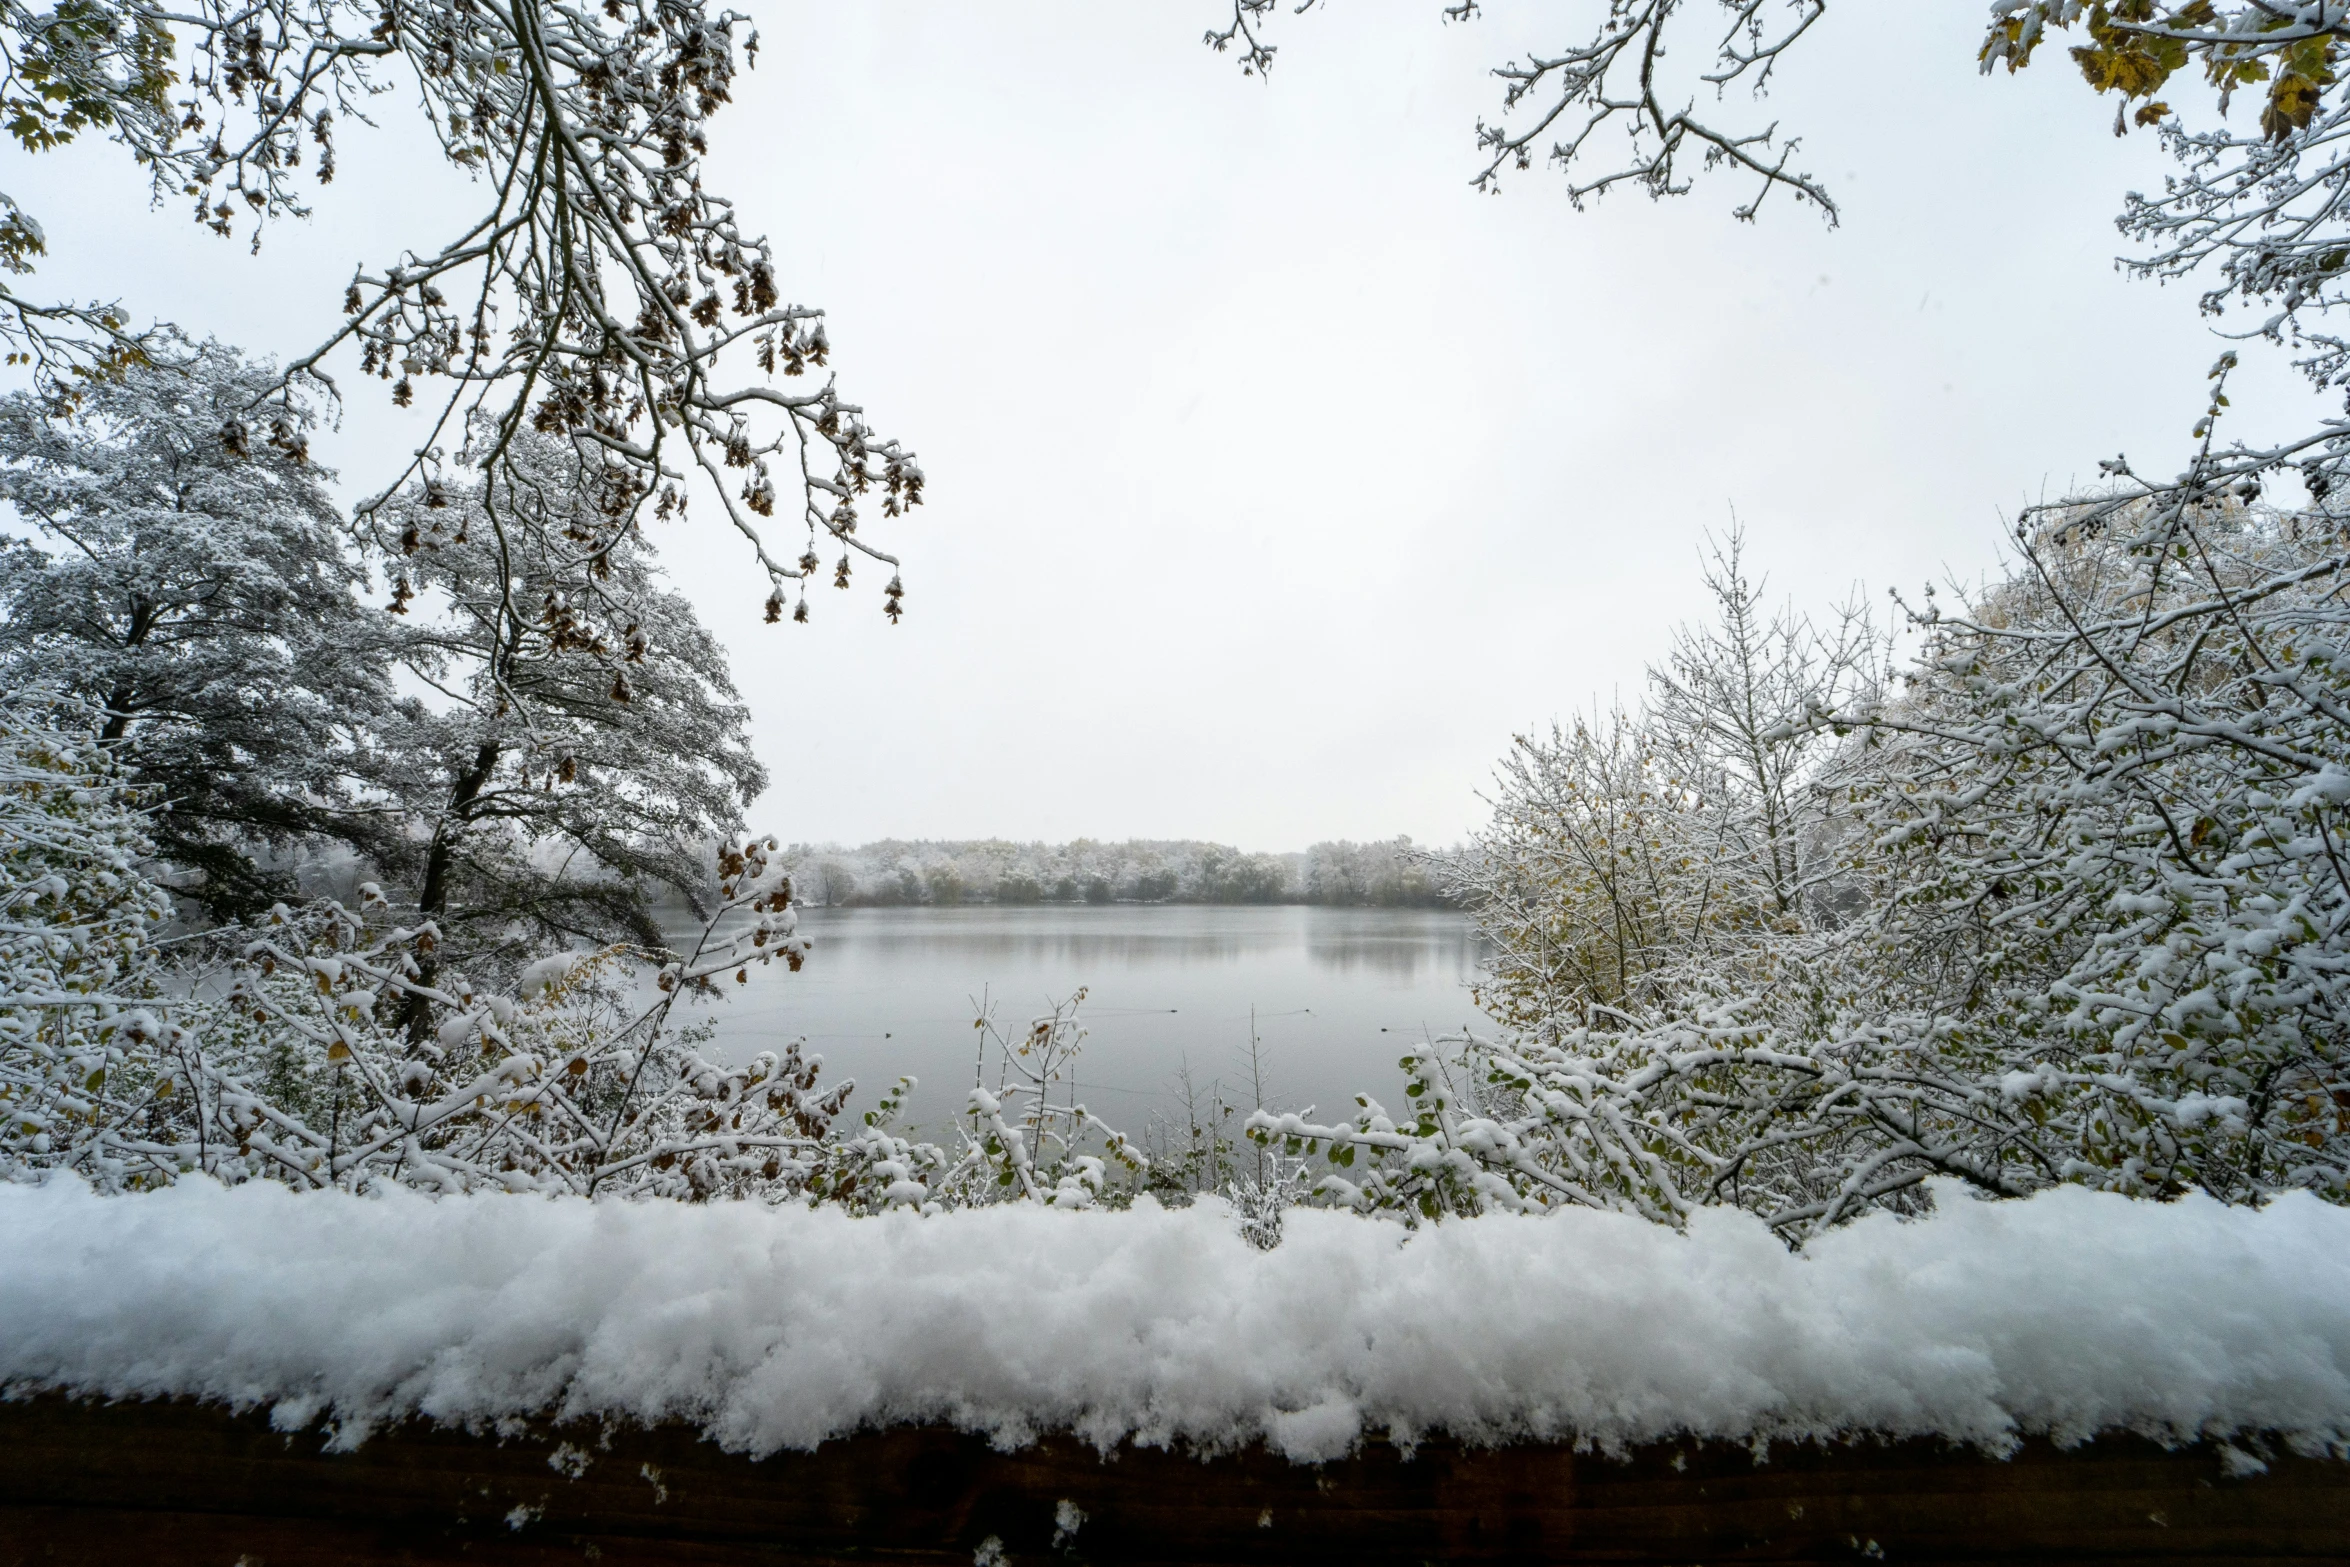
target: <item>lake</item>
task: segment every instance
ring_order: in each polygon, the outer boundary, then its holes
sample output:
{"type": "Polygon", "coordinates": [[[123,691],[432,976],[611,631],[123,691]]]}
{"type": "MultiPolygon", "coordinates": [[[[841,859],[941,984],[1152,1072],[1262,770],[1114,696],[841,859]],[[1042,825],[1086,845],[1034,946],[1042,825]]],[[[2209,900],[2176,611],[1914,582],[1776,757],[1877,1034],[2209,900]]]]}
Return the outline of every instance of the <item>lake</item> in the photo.
{"type": "Polygon", "coordinates": [[[805,909],[800,920],[814,948],[801,973],[762,969],[703,1015],[716,1023],[715,1052],[733,1060],[799,1035],[826,1061],[825,1080],[858,1079],[852,1111],[867,1107],[901,1073],[920,1078],[910,1114],[933,1131],[961,1109],[974,1075],[974,1003],[985,995],[1010,1030],[1083,985],[1090,992],[1081,1015],[1091,1032],[1076,1067],[1080,1099],[1112,1123],[1139,1136],[1152,1115],[1181,1106],[1175,1079],[1187,1067],[1197,1087],[1221,1079],[1227,1098],[1251,1103],[1247,1059],[1253,1006],[1269,1106],[1345,1115],[1359,1090],[1401,1106],[1400,1046],[1429,1032],[1446,1033],[1478,1019],[1466,986],[1475,974],[1479,942],[1465,918],[1447,911],[1191,905],[1047,905],[1028,907],[805,909]]]}

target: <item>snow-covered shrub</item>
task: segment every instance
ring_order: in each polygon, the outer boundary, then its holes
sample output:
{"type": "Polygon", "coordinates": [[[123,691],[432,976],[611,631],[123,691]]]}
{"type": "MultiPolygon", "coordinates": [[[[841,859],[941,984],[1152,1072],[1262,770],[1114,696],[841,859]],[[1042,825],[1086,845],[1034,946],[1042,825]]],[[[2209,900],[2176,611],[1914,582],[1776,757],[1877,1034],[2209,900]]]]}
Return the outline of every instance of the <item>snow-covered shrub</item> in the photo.
{"type": "Polygon", "coordinates": [[[1027,1200],[1070,1210],[1125,1202],[1131,1193],[1111,1185],[1115,1174],[1145,1175],[1149,1163],[1131,1140],[1076,1101],[1073,1066],[1087,1032],[1078,1017],[1086,993],[1082,988],[1015,1032],[1002,1027],[991,1004],[982,1001],[973,1022],[979,1037],[972,1084],[953,1150],[900,1133],[895,1123],[916,1080],[902,1077],[856,1131],[839,1139],[830,1153],[829,1167],[811,1183],[811,1194],[864,1213],[902,1205],[937,1211],[1027,1200]]]}
{"type": "Polygon", "coordinates": [[[1083,1038],[1078,993],[1016,1033],[981,1011],[981,1076],[994,1053],[994,1087],[977,1080],[953,1151],[899,1130],[906,1078],[854,1127],[840,1124],[854,1083],[820,1084],[820,1062],[794,1041],[733,1066],[701,1054],[708,1026],[679,1025],[677,1003],[780,960],[796,972],[808,951],[770,840],[724,850],[718,908],[685,952],[612,945],[540,959],[511,994],[431,966],[439,935],[431,924],[401,925],[372,883],[356,911],[332,899],[274,909],[253,927],[216,934],[235,950],[225,967],[162,964],[151,937],[170,900],[140,869],[149,845],[127,782],[83,709],[19,699],[0,712],[0,964],[0,1178],[70,1168],[106,1191],[169,1183],[187,1173],[308,1188],[530,1191],[596,1197],[738,1198],[837,1205],[862,1213],[909,1205],[931,1211],[1014,1200],[1084,1208],[1111,1196],[1111,1168],[1144,1169],[1130,1142],[1061,1091],[1083,1038]]]}
{"type": "Polygon", "coordinates": [[[1904,1032],[1994,1095],[2000,1119],[2031,1128],[2006,1146],[1970,1139],[1984,1176],[2023,1186],[2055,1178],[2156,1195],[2198,1188],[2234,1202],[2297,1186],[2341,1197],[2350,1178],[2350,635],[2342,519],[2213,505],[2178,510],[2091,506],[2058,516],[2030,543],[2019,571],[1971,615],[1928,618],[1929,638],[1911,694],[1877,721],[1881,760],[1866,770],[1868,817],[1893,890],[1872,937],[1904,1032]]]}
{"type": "MultiPolygon", "coordinates": [[[[1762,740],[1844,734],[1791,782],[1798,873],[1779,913],[1649,945],[1561,923],[1592,908],[1591,881],[1547,881],[1524,836],[1497,830],[1485,843],[1483,916],[1503,947],[1495,978],[1510,1028],[1501,1039],[1454,1038],[1406,1056],[1411,1110],[1399,1118],[1366,1099],[1351,1126],[1259,1116],[1253,1134],[1335,1162],[1328,1189],[1358,1206],[1424,1214],[1594,1203],[1676,1221],[1706,1202],[1743,1204],[1797,1239],[1874,1204],[1906,1205],[1935,1173],[2007,1195],[2065,1182],[2158,1197],[2196,1189],[2235,1203],[2301,1187],[2341,1201],[2350,1181],[2350,618],[2341,596],[2344,532],[2328,515],[2102,505],[2073,508],[2026,537],[2018,565],[1966,615],[1919,614],[1924,642],[1899,692],[1766,715],[1762,740]],[[1545,919],[1602,953],[1650,954],[1635,986],[1588,962],[1524,975],[1545,919]],[[1530,869],[1532,892],[1509,904],[1489,890],[1530,869]]],[[[1749,796],[1725,828],[1708,822],[1701,796],[1653,797],[1646,772],[1627,772],[1606,808],[1664,824],[1629,837],[1682,878],[1707,868],[1683,843],[1733,844],[1749,904],[1771,835],[1749,796]]],[[[1592,778],[1578,759],[1535,750],[1503,784],[1497,819],[1592,778]]],[[[1672,731],[1671,707],[1657,702],[1644,722],[1672,731]]]]}
{"type": "Polygon", "coordinates": [[[698,1053],[707,1029],[675,1027],[672,1010],[685,994],[779,958],[796,970],[804,956],[785,882],[767,875],[764,843],[726,855],[721,909],[684,954],[614,945],[544,958],[525,971],[518,996],[486,990],[425,966],[437,939],[433,927],[370,924],[387,910],[378,895],[358,914],[330,901],[272,913],[241,951],[226,998],[206,1016],[208,1088],[218,1103],[216,1136],[235,1147],[236,1174],[269,1176],[298,1186],[396,1183],[433,1190],[507,1189],[596,1195],[787,1196],[800,1190],[851,1087],[818,1088],[818,1064],[793,1045],[729,1067],[698,1053]],[[634,982],[646,962],[657,965],[655,997],[646,1003],[634,982]],[[723,939],[717,930],[729,916],[749,919],[723,939]]]}
{"type": "Polygon", "coordinates": [[[360,1189],[386,1183],[440,1191],[500,1189],[603,1195],[796,1197],[831,1156],[832,1125],[853,1085],[819,1088],[818,1065],[794,1044],[730,1067],[697,1052],[706,1031],[673,1026],[678,1000],[779,958],[796,969],[804,958],[785,881],[767,874],[767,844],[727,852],[722,907],[685,954],[612,947],[544,959],[527,972],[520,996],[477,989],[456,976],[422,977],[434,929],[386,924],[379,892],[357,914],[332,900],[276,911],[245,933],[228,973],[162,969],[147,940],[167,901],[138,869],[145,844],[119,774],[91,736],[39,724],[14,704],[4,738],[7,992],[0,994],[0,1102],[7,1110],[0,1174],[71,1168],[106,1189],[168,1182],[184,1173],[360,1189]],[[653,1000],[644,1002],[634,981],[648,957],[658,963],[653,1000]]]}
{"type": "Polygon", "coordinates": [[[1815,785],[1833,743],[1805,722],[1819,712],[1871,699],[1879,679],[1879,643],[1861,617],[1847,612],[1823,629],[1793,612],[1769,613],[1735,536],[1712,554],[1704,580],[1717,610],[1715,625],[1678,631],[1665,663],[1651,671],[1647,707],[1581,719],[1544,737],[1520,737],[1500,768],[1492,821],[1469,856],[1434,862],[1453,896],[1476,914],[1492,953],[1479,998],[1493,1016],[1534,1033],[1663,1004],[1761,935],[1796,933],[1812,923],[1832,863],[1837,799],[1815,785]]]}
{"type": "Polygon", "coordinates": [[[1252,1239],[1268,1247],[1278,1240],[1283,1210],[1309,1201],[1314,1183],[1302,1159],[1282,1155],[1244,1138],[1248,1117],[1270,1107],[1269,1062],[1252,1012],[1250,1042],[1230,1085],[1220,1076],[1198,1081],[1187,1063],[1180,1066],[1171,1084],[1179,1103],[1153,1116],[1141,1139],[1147,1156],[1146,1189],[1156,1198],[1181,1207],[1206,1194],[1231,1202],[1252,1239]]]}
{"type": "Polygon", "coordinates": [[[1146,1167],[1142,1154],[1125,1136],[1077,1101],[1073,1067],[1087,1032],[1077,1016],[1087,992],[1081,988],[1015,1035],[1005,1032],[985,1005],[973,1021],[982,1041],[962,1137],[963,1154],[941,1185],[962,1206],[996,1197],[1041,1201],[1065,1208],[1090,1207],[1106,1193],[1112,1163],[1139,1175],[1146,1167]],[[992,1088],[984,1082],[988,1049],[992,1044],[998,1070],[992,1088]]]}
{"type": "Polygon", "coordinates": [[[150,1176],[146,1113],[158,1091],[156,1049],[183,1039],[158,979],[154,931],[170,912],[170,898],[141,869],[150,843],[129,779],[100,738],[104,715],[51,693],[28,690],[0,700],[0,1178],[13,1171],[68,1168],[111,1190],[150,1176]]]}

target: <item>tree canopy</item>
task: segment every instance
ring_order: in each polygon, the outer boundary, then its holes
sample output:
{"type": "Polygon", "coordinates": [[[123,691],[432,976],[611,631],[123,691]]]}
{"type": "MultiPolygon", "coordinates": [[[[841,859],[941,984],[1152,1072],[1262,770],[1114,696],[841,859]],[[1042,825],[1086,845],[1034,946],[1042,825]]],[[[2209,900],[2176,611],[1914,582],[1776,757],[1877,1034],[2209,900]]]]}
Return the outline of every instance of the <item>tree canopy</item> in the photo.
{"type": "Polygon", "coordinates": [[[36,528],[40,542],[0,541],[0,684],[68,691],[102,712],[101,731],[161,807],[150,827],[157,851],[189,879],[181,888],[221,918],[251,913],[294,891],[291,879],[258,863],[255,852],[338,840],[379,854],[395,847],[395,830],[367,794],[383,771],[375,718],[400,710],[391,674],[403,633],[359,596],[367,580],[324,470],[308,457],[314,418],[306,400],[279,402],[266,420],[250,414],[274,382],[274,371],[213,342],[175,344],[172,364],[136,363],[90,383],[64,418],[24,391],[0,401],[0,495],[36,528]]]}
{"type": "Polygon", "coordinates": [[[370,515],[378,549],[396,563],[395,600],[414,625],[404,649],[409,669],[437,694],[385,726],[401,769],[390,786],[412,831],[412,883],[418,912],[475,951],[504,938],[527,944],[565,936],[658,945],[662,935],[650,901],[661,892],[701,908],[711,846],[739,834],[743,811],[765,785],[723,653],[684,598],[660,577],[651,546],[632,530],[614,537],[584,581],[570,574],[571,553],[605,526],[630,482],[591,445],[529,431],[516,440],[509,461],[461,489],[420,480],[370,515]]]}

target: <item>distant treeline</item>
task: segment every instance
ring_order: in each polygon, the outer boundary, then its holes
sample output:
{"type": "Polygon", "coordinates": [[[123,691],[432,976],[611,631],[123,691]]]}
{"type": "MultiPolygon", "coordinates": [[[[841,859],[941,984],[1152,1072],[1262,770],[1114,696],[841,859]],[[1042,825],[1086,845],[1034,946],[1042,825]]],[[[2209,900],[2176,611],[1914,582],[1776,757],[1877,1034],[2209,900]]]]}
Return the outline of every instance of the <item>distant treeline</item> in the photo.
{"type": "Polygon", "coordinates": [[[794,845],[784,853],[799,897],[806,904],[829,906],[875,906],[1147,902],[1409,907],[1448,907],[1428,852],[1403,837],[1371,843],[1323,842],[1301,853],[1251,854],[1226,845],[1186,840],[1105,843],[1084,839],[1065,844],[1015,843],[1002,840],[932,841],[885,840],[856,847],[794,845]]]}

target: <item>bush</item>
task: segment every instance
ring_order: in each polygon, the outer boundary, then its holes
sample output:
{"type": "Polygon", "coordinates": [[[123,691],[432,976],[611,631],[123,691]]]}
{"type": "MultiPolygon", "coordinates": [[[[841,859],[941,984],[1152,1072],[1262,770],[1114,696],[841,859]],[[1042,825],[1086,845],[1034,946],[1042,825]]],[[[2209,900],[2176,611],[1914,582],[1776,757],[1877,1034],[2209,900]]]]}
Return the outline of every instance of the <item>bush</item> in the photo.
{"type": "Polygon", "coordinates": [[[1520,746],[1503,769],[1493,824],[1455,878],[1495,948],[1484,997],[1507,1031],[1413,1051],[1403,1116],[1364,1098],[1349,1126],[1260,1115],[1251,1135],[1331,1160],[1325,1193],[1358,1206],[1417,1215],[1590,1203],[1675,1221],[1705,1202],[1748,1206],[1795,1240],[1873,1206],[1911,1207],[1936,1173],[2003,1195],[2069,1182],[2155,1198],[2194,1190],[2241,1203],[2293,1188],[2350,1196],[2350,614],[2337,593],[2345,528],[2333,515],[2116,502],[2073,507],[2023,539],[2023,557],[1964,614],[1918,611],[1922,645],[1895,685],[1873,677],[1868,638],[1757,617],[1730,555],[1714,581],[1722,625],[1682,639],[1642,710],[1520,746]]]}

